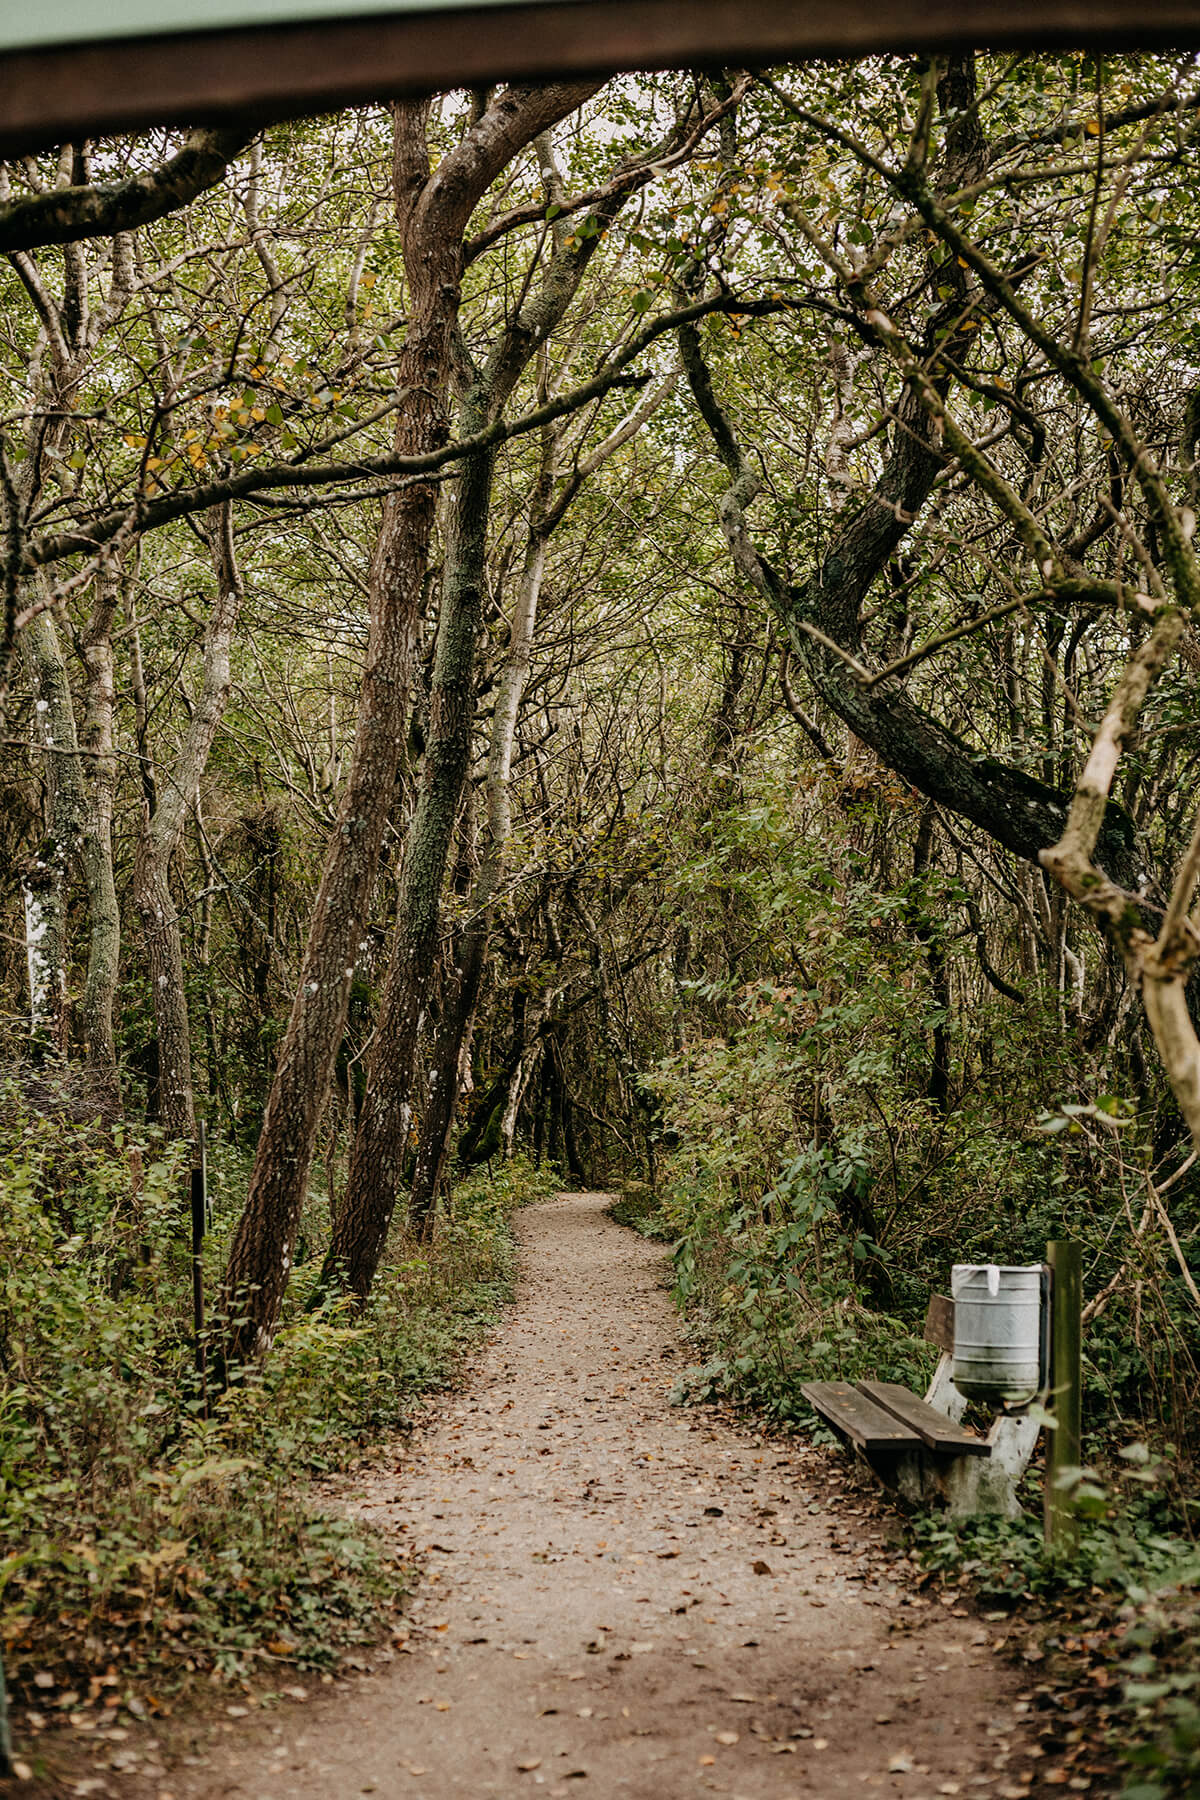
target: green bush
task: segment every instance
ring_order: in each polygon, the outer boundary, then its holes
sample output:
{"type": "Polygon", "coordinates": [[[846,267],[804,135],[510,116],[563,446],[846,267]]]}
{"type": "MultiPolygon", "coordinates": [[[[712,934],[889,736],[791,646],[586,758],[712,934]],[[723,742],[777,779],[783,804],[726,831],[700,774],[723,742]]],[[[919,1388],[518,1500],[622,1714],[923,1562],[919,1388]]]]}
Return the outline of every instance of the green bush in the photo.
{"type": "MultiPolygon", "coordinates": [[[[423,1395],[445,1384],[509,1290],[513,1262],[506,1208],[531,1185],[523,1170],[506,1171],[489,1190],[467,1192],[433,1248],[412,1246],[397,1234],[368,1309],[355,1316],[344,1303],[307,1315],[303,1305],[316,1258],[299,1270],[276,1344],[264,1367],[208,1404],[195,1378],[185,1176],[178,1149],[122,1127],[102,1131],[26,1112],[12,1096],[5,1104],[0,1170],[0,1619],[10,1680],[19,1693],[35,1669],[57,1668],[60,1692],[69,1692],[98,1665],[157,1671],[155,1681],[209,1667],[229,1676],[278,1657],[294,1668],[331,1665],[350,1644],[377,1635],[381,1614],[403,1594],[404,1576],[381,1537],[337,1515],[314,1510],[302,1479],[313,1469],[340,1469],[380,1432],[404,1426],[423,1395]]],[[[219,1192],[219,1215],[205,1251],[206,1288],[215,1292],[237,1206],[219,1192]]],[[[212,1161],[217,1176],[233,1183],[245,1167],[235,1153],[217,1144],[212,1161]]],[[[314,1194],[305,1230],[316,1243],[325,1230],[327,1203],[314,1194]]]]}
{"type": "Polygon", "coordinates": [[[1047,1650],[1058,1651],[1076,1627],[1081,1637],[1106,1638],[1105,1664],[1115,1666],[1121,1680],[1106,1708],[1108,1739],[1129,1770],[1125,1800],[1179,1800],[1200,1790],[1200,1550],[1174,1528],[1169,1484],[1142,1444],[1126,1446],[1125,1493],[1086,1472],[1086,1513],[1080,1518],[1078,1546],[1068,1554],[1047,1552],[1039,1519],[1031,1514],[1013,1522],[986,1516],[955,1522],[936,1515],[917,1516],[911,1527],[920,1558],[927,1567],[965,1579],[984,1604],[1015,1606],[1035,1595],[1052,1603],[1053,1630],[1044,1639],[1047,1650]]]}

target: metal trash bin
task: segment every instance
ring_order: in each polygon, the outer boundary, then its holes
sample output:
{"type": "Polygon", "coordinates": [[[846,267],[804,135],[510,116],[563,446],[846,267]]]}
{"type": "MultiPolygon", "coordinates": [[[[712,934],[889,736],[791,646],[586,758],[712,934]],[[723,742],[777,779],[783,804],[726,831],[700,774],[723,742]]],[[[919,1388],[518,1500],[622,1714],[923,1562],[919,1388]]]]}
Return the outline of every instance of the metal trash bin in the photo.
{"type": "Polygon", "coordinates": [[[954,1307],[953,1383],[962,1394],[1009,1410],[1030,1405],[1045,1385],[1047,1312],[1044,1303],[1046,1280],[1043,1265],[1013,1266],[989,1265],[954,1265],[950,1279],[954,1307]]]}

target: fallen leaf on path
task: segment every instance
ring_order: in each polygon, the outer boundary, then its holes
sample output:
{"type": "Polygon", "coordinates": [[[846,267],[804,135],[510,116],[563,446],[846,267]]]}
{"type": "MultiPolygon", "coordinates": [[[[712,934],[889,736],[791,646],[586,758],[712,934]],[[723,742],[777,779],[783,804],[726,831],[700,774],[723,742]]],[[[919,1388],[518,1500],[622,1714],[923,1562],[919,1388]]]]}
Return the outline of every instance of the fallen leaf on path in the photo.
{"type": "Polygon", "coordinates": [[[429,1772],[425,1766],[417,1765],[408,1765],[408,1772],[415,1777],[422,1776],[429,1772]]]}
{"type": "Polygon", "coordinates": [[[753,1573],[757,1576],[766,1576],[771,1575],[773,1571],[768,1563],[761,1559],[757,1559],[752,1564],[753,1573]]]}
{"type": "Polygon", "coordinates": [[[633,1655],[645,1654],[653,1651],[655,1647],[654,1643],[649,1641],[634,1642],[630,1646],[630,1654],[633,1655]]]}
{"type": "Polygon", "coordinates": [[[722,1731],[715,1734],[715,1741],[725,1746],[729,1746],[736,1745],[739,1741],[739,1733],[731,1731],[722,1731]]]}
{"type": "Polygon", "coordinates": [[[519,1772],[531,1772],[537,1769],[541,1766],[542,1758],[536,1757],[517,1762],[516,1766],[519,1772]]]}
{"type": "Polygon", "coordinates": [[[714,1766],[716,1762],[716,1758],[710,1754],[704,1754],[699,1757],[698,1761],[700,1766],[714,1766]]]}
{"type": "Polygon", "coordinates": [[[887,1767],[889,1773],[907,1773],[913,1770],[912,1754],[904,1750],[893,1754],[889,1759],[887,1767]]]}

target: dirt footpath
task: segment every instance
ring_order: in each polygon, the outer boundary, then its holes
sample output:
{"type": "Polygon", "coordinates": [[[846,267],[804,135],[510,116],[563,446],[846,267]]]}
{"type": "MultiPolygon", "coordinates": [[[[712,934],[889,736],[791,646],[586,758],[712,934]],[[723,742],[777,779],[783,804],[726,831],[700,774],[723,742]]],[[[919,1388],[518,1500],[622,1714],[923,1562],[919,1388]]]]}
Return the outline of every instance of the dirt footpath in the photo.
{"type": "Polygon", "coordinates": [[[447,1406],[400,1471],[371,1475],[355,1509],[399,1533],[425,1566],[409,1647],[359,1679],[273,1713],[228,1724],[164,1779],[163,1800],[338,1800],[361,1793],[415,1800],[507,1800],[538,1794],[659,1800],[714,1794],[760,1800],[868,1794],[1018,1796],[1037,1791],[1017,1680],[990,1647],[1000,1628],[924,1601],[890,1579],[892,1553],[855,1513],[815,1497],[825,1459],[668,1404],[678,1362],[675,1320],[662,1287],[662,1251],[604,1217],[604,1195],[568,1195],[519,1215],[523,1275],[519,1297],[466,1392],[447,1406]]]}

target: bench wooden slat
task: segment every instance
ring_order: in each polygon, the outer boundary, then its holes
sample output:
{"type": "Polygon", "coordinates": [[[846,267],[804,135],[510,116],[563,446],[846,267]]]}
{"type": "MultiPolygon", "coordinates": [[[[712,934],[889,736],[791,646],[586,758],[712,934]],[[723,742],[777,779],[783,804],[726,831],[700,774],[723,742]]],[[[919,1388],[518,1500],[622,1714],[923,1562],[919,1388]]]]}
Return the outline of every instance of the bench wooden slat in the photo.
{"type": "Polygon", "coordinates": [[[927,1446],[936,1450],[987,1457],[991,1448],[987,1442],[953,1422],[945,1415],[898,1383],[865,1380],[856,1384],[860,1392],[898,1420],[912,1429],[927,1446]]]}
{"type": "Polygon", "coordinates": [[[929,1301],[923,1334],[926,1340],[944,1351],[951,1352],[954,1346],[954,1324],[955,1304],[951,1296],[933,1295],[929,1301]]]}
{"type": "Polygon", "coordinates": [[[897,1417],[894,1412],[882,1407],[852,1384],[845,1382],[813,1382],[801,1384],[801,1391],[817,1411],[837,1428],[865,1449],[898,1449],[919,1444],[922,1440],[920,1435],[897,1417]]]}

